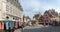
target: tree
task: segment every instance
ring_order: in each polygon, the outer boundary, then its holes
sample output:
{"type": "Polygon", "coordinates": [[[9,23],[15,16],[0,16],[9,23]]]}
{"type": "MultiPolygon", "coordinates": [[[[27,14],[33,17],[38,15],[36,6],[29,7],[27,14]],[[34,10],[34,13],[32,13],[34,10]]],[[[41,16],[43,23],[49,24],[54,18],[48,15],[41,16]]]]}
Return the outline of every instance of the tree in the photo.
{"type": "Polygon", "coordinates": [[[31,20],[29,16],[24,16],[23,14],[23,21],[25,20],[28,21],[26,20],[31,20]]]}
{"type": "Polygon", "coordinates": [[[32,17],[36,19],[34,20],[38,20],[41,15],[42,14],[36,14],[32,17]]]}

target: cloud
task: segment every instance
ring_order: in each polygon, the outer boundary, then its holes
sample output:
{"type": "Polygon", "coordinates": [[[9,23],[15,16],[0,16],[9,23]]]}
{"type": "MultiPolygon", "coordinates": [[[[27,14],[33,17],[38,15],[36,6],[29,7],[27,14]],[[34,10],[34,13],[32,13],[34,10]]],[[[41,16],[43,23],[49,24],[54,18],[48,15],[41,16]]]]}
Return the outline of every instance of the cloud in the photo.
{"type": "Polygon", "coordinates": [[[34,14],[39,13],[39,12],[43,14],[45,10],[52,9],[52,8],[56,10],[56,12],[58,12],[59,14],[60,10],[60,0],[20,0],[20,2],[24,10],[24,14],[30,16],[32,18],[34,14]]]}
{"type": "Polygon", "coordinates": [[[32,0],[30,4],[31,7],[34,8],[40,8],[40,2],[39,2],[36,0],[32,0]]]}
{"type": "Polygon", "coordinates": [[[46,10],[51,9],[55,9],[57,13],[58,12],[59,14],[60,10],[60,0],[43,0],[39,1],[42,3],[40,4],[41,8],[44,8],[46,10]]]}

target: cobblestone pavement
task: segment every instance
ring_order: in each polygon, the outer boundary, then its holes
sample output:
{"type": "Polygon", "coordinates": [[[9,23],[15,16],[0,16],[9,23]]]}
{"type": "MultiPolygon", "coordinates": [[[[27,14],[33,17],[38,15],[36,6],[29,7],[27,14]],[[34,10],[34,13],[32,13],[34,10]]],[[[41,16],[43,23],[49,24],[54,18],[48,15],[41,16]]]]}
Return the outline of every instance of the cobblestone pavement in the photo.
{"type": "Polygon", "coordinates": [[[40,28],[44,26],[41,25],[37,25],[39,26],[27,26],[21,29],[21,28],[14,31],[15,32],[24,32],[25,29],[29,29],[40,28]]]}
{"type": "Polygon", "coordinates": [[[27,27],[23,28],[23,30],[21,29],[16,30],[13,32],[60,32],[60,26],[46,26],[44,27],[36,28],[36,27],[34,28],[32,27],[33,28],[29,27],[31,28],[27,27]]]}
{"type": "Polygon", "coordinates": [[[29,29],[40,28],[45,27],[43,26],[27,26],[22,29],[29,29]]]}
{"type": "Polygon", "coordinates": [[[24,29],[23,32],[60,32],[60,27],[56,27],[58,26],[54,27],[45,27],[41,28],[29,29],[24,29]]]}
{"type": "Polygon", "coordinates": [[[15,32],[22,32],[21,29],[21,28],[14,31],[15,32]]]}

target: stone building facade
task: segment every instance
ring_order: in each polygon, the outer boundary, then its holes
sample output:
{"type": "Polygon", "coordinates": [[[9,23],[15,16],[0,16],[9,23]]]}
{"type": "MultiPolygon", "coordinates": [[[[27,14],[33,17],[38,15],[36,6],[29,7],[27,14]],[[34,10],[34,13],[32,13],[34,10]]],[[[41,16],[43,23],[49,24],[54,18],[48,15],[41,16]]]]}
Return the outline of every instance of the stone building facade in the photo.
{"type": "Polygon", "coordinates": [[[49,25],[50,21],[50,17],[48,12],[46,10],[44,14],[44,15],[41,16],[39,20],[39,24],[49,25]]]}
{"type": "Polygon", "coordinates": [[[48,9],[50,10],[46,10],[42,16],[40,17],[39,22],[41,24],[51,24],[56,21],[57,22],[59,22],[59,18],[58,13],[54,10],[56,9],[48,9]]]}
{"type": "Polygon", "coordinates": [[[23,10],[19,2],[17,1],[19,0],[0,0],[0,19],[6,19],[7,17],[11,20],[21,20],[23,17],[23,13],[22,15],[23,11],[23,10]]]}

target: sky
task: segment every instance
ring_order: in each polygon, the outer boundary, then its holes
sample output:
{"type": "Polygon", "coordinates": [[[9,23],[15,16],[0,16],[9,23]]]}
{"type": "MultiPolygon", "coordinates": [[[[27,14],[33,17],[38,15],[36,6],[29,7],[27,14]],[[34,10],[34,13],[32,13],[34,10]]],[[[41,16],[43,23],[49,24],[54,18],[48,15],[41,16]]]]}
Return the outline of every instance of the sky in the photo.
{"type": "Polygon", "coordinates": [[[60,13],[60,0],[19,0],[20,3],[23,9],[23,13],[25,16],[29,16],[31,19],[34,15],[35,14],[39,13],[43,14],[45,10],[51,9],[55,9],[56,11],[56,12],[60,13]]]}

